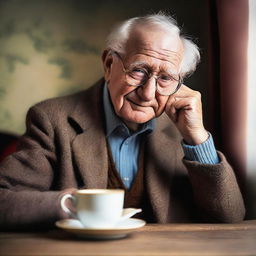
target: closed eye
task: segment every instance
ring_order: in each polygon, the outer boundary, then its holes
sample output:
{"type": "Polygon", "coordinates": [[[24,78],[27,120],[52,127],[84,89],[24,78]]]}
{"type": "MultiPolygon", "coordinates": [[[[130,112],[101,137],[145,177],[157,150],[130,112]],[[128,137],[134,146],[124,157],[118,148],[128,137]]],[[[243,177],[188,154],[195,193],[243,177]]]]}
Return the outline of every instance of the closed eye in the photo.
{"type": "Polygon", "coordinates": [[[135,79],[141,80],[142,79],[146,79],[144,78],[148,77],[148,73],[145,69],[141,68],[134,68],[133,70],[129,72],[129,75],[133,77],[135,79]]]}
{"type": "Polygon", "coordinates": [[[147,71],[145,69],[139,68],[135,68],[131,71],[133,72],[137,72],[140,73],[147,74],[147,71]]]}

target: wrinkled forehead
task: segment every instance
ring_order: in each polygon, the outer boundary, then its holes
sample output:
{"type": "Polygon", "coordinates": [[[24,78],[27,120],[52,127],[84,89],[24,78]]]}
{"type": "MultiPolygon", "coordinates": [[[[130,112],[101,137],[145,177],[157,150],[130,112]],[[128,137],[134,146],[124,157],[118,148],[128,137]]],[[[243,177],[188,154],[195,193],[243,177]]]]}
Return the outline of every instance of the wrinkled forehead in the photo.
{"type": "Polygon", "coordinates": [[[154,57],[159,58],[165,60],[169,60],[173,58],[173,56],[177,57],[182,59],[184,50],[183,48],[183,44],[178,34],[165,29],[161,29],[158,27],[146,25],[141,26],[137,26],[130,31],[130,35],[125,47],[126,55],[145,54],[149,54],[154,57]]]}

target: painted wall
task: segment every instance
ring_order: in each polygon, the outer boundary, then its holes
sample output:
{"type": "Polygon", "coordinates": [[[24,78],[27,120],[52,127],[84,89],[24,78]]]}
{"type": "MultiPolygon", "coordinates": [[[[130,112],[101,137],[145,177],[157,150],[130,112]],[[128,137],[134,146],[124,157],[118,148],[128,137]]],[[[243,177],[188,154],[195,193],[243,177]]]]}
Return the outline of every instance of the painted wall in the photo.
{"type": "Polygon", "coordinates": [[[202,61],[196,73],[185,82],[193,88],[201,90],[207,101],[207,94],[204,89],[207,82],[207,49],[206,44],[207,16],[206,1],[200,0],[187,1],[183,0],[161,1],[140,0],[134,1],[114,1],[107,0],[103,1],[71,0],[1,0],[0,5],[0,132],[8,132],[22,135],[25,129],[25,114],[30,106],[44,99],[67,94],[86,88],[102,76],[101,55],[105,38],[113,24],[126,18],[164,10],[174,15],[187,34],[192,35],[201,48],[202,61]]]}

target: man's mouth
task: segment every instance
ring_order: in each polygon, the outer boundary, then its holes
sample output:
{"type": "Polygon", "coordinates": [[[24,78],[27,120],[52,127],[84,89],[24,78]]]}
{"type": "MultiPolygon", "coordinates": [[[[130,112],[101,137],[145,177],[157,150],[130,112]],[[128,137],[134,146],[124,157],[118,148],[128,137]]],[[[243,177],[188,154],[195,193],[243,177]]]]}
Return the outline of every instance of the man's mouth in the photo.
{"type": "Polygon", "coordinates": [[[129,102],[137,106],[142,107],[144,107],[140,105],[129,99],[127,99],[129,102]]]}
{"type": "Polygon", "coordinates": [[[141,107],[150,107],[152,106],[146,105],[142,105],[135,102],[128,98],[125,99],[136,106],[141,107]]]}

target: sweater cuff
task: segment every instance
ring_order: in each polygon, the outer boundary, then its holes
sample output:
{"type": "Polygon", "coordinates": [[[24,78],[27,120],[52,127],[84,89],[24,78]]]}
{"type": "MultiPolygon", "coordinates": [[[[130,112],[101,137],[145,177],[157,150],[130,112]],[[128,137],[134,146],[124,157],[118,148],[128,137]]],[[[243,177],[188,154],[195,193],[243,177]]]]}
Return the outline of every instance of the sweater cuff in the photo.
{"type": "Polygon", "coordinates": [[[209,132],[209,136],[207,140],[203,143],[195,146],[186,144],[182,140],[182,145],[186,160],[195,161],[197,161],[203,164],[218,164],[220,161],[215,148],[212,136],[209,132]]]}

